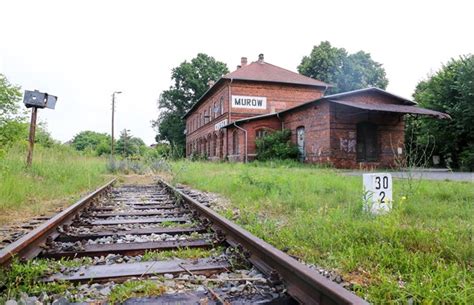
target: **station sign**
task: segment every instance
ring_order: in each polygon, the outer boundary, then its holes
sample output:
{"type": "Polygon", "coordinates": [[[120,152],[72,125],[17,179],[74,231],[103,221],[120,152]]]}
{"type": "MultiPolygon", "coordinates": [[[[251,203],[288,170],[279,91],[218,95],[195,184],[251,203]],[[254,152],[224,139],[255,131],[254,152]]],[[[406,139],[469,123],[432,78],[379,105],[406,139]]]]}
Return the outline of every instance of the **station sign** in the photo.
{"type": "Polygon", "coordinates": [[[265,97],[249,96],[244,96],[232,95],[232,107],[235,108],[259,109],[266,109],[267,107],[267,98],[265,97]]]}
{"type": "Polygon", "coordinates": [[[220,129],[228,124],[228,120],[226,119],[225,119],[221,121],[217,123],[216,123],[214,127],[215,127],[215,131],[220,130],[220,129]]]}
{"type": "Polygon", "coordinates": [[[363,185],[364,193],[363,197],[364,205],[364,210],[377,215],[386,213],[390,211],[392,207],[392,178],[391,174],[387,173],[373,173],[369,174],[363,174],[363,185]]]}

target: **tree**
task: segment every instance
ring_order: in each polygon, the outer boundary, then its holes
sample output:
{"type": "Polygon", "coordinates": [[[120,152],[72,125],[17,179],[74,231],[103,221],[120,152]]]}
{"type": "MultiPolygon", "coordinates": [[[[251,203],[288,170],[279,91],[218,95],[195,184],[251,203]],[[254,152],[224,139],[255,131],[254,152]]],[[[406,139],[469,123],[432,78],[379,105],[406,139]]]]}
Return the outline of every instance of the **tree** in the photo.
{"type": "Polygon", "coordinates": [[[127,157],[136,155],[140,155],[143,153],[146,146],[142,139],[135,137],[131,136],[130,130],[124,129],[121,133],[116,146],[116,151],[124,157],[127,157]]]}
{"type": "MultiPolygon", "coordinates": [[[[29,124],[24,116],[20,112],[20,103],[22,95],[20,87],[11,84],[4,75],[0,74],[0,153],[1,155],[3,150],[15,143],[28,140],[29,130],[29,124]]],[[[37,126],[35,138],[35,143],[39,144],[46,147],[50,147],[58,143],[51,136],[47,130],[45,124],[39,124],[37,126]]]]}
{"type": "Polygon", "coordinates": [[[209,81],[216,81],[223,75],[229,72],[226,64],[218,61],[212,57],[202,53],[200,53],[189,62],[185,61],[173,69],[171,77],[174,83],[169,89],[162,92],[158,100],[158,105],[160,112],[158,119],[152,122],[157,131],[156,142],[166,140],[174,147],[184,151],[185,144],[185,134],[184,136],[185,123],[182,117],[198,100],[208,89],[208,85],[209,81]]]}
{"type": "Polygon", "coordinates": [[[433,136],[435,140],[434,155],[440,155],[441,164],[450,167],[474,170],[474,126],[471,122],[474,122],[474,55],[463,56],[458,59],[452,59],[437,72],[426,80],[421,81],[417,86],[414,95],[414,99],[420,106],[447,113],[451,116],[452,120],[438,120],[423,117],[410,119],[407,123],[407,134],[414,134],[415,144],[424,144],[433,136]]]}
{"type": "Polygon", "coordinates": [[[19,110],[19,103],[21,99],[21,94],[20,87],[12,85],[3,74],[0,74],[0,155],[2,149],[20,140],[26,132],[24,118],[16,116],[19,110]]]}
{"type": "Polygon", "coordinates": [[[110,149],[111,137],[105,133],[100,133],[92,131],[83,131],[74,136],[71,142],[71,144],[76,150],[81,151],[89,150],[93,151],[98,155],[106,154],[110,153],[111,147],[110,149]]]}
{"type": "Polygon", "coordinates": [[[318,46],[314,46],[309,56],[304,56],[298,68],[299,73],[334,85],[335,87],[330,89],[330,93],[336,93],[343,92],[370,87],[376,87],[385,89],[388,84],[388,79],[386,78],[385,71],[381,64],[376,62],[371,58],[370,54],[362,51],[352,54],[348,54],[344,48],[340,48],[332,47],[328,41],[323,41],[318,46]]]}
{"type": "Polygon", "coordinates": [[[7,120],[11,119],[13,115],[17,114],[19,109],[19,103],[22,95],[19,86],[15,86],[9,83],[9,82],[3,74],[0,74],[0,125],[7,120]]]}

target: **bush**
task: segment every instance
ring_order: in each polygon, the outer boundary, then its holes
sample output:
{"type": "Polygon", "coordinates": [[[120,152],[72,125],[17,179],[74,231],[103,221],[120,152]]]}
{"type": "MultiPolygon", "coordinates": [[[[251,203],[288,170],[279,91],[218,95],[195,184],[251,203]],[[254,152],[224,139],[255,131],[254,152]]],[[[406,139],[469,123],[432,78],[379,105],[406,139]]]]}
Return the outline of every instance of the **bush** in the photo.
{"type": "Polygon", "coordinates": [[[286,159],[297,159],[299,152],[298,148],[295,144],[291,143],[291,130],[285,129],[286,130],[278,131],[274,132],[256,140],[257,155],[256,159],[261,161],[279,159],[281,160],[286,159]]]}
{"type": "Polygon", "coordinates": [[[470,145],[468,148],[463,151],[460,155],[460,169],[466,171],[474,171],[474,145],[470,145]]]}

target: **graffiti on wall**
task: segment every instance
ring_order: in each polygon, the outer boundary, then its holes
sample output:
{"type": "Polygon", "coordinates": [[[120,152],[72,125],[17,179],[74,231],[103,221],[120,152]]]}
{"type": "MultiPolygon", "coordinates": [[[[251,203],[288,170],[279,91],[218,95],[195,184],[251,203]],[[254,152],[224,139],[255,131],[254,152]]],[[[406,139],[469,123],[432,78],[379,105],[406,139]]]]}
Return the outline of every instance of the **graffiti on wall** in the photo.
{"type": "Polygon", "coordinates": [[[352,131],[348,133],[348,138],[339,137],[340,143],[340,150],[345,152],[348,153],[355,153],[356,151],[356,136],[355,132],[352,131]]]}

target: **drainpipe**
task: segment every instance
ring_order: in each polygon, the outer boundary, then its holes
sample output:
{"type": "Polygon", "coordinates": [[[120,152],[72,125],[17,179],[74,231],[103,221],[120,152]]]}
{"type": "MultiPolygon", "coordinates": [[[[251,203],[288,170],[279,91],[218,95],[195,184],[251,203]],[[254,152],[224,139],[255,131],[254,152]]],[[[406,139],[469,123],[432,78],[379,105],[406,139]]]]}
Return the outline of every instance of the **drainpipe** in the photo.
{"type": "MultiPolygon", "coordinates": [[[[229,101],[228,110],[228,122],[230,125],[231,121],[231,85],[233,81],[233,78],[230,79],[229,88],[229,92],[228,97],[229,101]]],[[[228,135],[226,131],[226,156],[230,155],[229,154],[228,135]]]]}
{"type": "Polygon", "coordinates": [[[243,131],[245,135],[245,156],[244,161],[245,159],[244,163],[248,163],[248,156],[247,151],[248,153],[248,148],[247,143],[248,145],[247,136],[247,130],[244,129],[236,125],[235,121],[233,125],[237,128],[243,131]]]}
{"type": "Polygon", "coordinates": [[[281,118],[278,112],[276,114],[278,119],[281,121],[281,131],[283,131],[284,127],[284,123],[281,118]]]}

